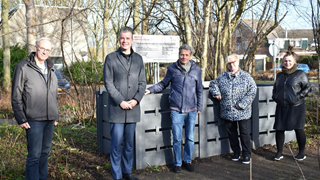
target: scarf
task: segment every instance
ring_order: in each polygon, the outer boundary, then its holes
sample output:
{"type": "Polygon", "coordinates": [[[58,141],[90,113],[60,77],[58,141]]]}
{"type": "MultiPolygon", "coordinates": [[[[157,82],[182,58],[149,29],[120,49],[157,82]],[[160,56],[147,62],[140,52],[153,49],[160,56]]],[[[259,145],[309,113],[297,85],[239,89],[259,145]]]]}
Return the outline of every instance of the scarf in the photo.
{"type": "Polygon", "coordinates": [[[293,73],[297,70],[297,64],[294,64],[292,68],[290,69],[286,69],[283,65],[282,70],[282,72],[287,75],[289,75],[293,73]]]}
{"type": "Polygon", "coordinates": [[[182,62],[178,61],[179,62],[179,66],[184,74],[188,73],[190,69],[191,65],[190,61],[185,65],[184,65],[180,63],[182,62]]]}

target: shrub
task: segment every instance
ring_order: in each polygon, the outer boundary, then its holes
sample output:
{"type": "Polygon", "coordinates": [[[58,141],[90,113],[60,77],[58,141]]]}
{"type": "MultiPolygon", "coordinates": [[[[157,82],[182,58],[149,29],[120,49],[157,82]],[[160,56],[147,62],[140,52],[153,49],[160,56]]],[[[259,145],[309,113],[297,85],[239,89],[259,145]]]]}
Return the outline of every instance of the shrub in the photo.
{"type": "MultiPolygon", "coordinates": [[[[95,65],[91,62],[93,61],[79,61],[81,62],[76,62],[71,65],[70,67],[70,71],[72,75],[74,81],[81,84],[83,83],[94,84],[95,82],[99,83],[103,81],[103,63],[98,61],[94,61],[95,65]],[[94,68],[96,65],[96,71],[95,68],[94,68]]],[[[64,72],[67,76],[69,74],[65,68],[64,72]]]]}
{"type": "MultiPolygon", "coordinates": [[[[20,61],[28,56],[28,52],[27,47],[26,45],[22,47],[21,47],[17,44],[15,45],[10,47],[10,73],[12,76],[14,68],[20,61]]],[[[0,82],[3,82],[3,48],[0,48],[0,82]]]]}
{"type": "Polygon", "coordinates": [[[311,68],[309,69],[314,69],[316,68],[313,62],[314,62],[314,58],[315,59],[317,60],[317,56],[310,56],[302,55],[304,56],[300,56],[299,59],[298,63],[300,63],[309,64],[307,65],[311,68]]]}

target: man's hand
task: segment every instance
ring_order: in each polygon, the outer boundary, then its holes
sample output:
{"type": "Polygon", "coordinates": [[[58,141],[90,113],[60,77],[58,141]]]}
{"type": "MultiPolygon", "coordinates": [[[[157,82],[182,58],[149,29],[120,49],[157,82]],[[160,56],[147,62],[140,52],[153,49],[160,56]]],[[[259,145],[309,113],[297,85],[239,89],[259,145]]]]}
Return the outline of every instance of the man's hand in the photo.
{"type": "Polygon", "coordinates": [[[28,123],[28,122],[18,125],[23,128],[27,129],[31,128],[29,124],[28,123]]]}
{"type": "Polygon", "coordinates": [[[144,95],[146,95],[151,93],[150,90],[146,89],[144,95]]]}
{"type": "Polygon", "coordinates": [[[200,114],[201,112],[202,111],[197,111],[197,114],[200,114]]]}
{"type": "Polygon", "coordinates": [[[58,121],[54,121],[54,126],[57,126],[58,125],[58,121]]]}
{"type": "Polygon", "coordinates": [[[121,108],[126,110],[131,109],[132,109],[132,105],[128,102],[130,101],[122,101],[120,105],[121,108]]]}
{"type": "Polygon", "coordinates": [[[222,97],[220,96],[222,95],[215,95],[214,98],[218,99],[220,101],[222,97]]]}
{"type": "Polygon", "coordinates": [[[132,108],[131,109],[137,105],[138,104],[137,100],[133,99],[128,102],[131,106],[132,108]]]}

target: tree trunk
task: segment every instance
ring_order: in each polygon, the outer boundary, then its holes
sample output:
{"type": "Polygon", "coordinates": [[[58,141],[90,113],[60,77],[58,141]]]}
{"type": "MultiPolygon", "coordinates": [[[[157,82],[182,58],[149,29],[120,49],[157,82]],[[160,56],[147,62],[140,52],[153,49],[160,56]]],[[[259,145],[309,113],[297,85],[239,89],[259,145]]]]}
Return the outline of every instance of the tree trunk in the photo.
{"type": "Polygon", "coordinates": [[[201,67],[202,73],[201,71],[202,81],[206,80],[205,79],[205,78],[207,67],[208,62],[207,64],[208,58],[207,60],[208,49],[209,31],[210,12],[211,2],[211,0],[206,0],[205,13],[204,18],[205,16],[204,23],[204,27],[203,40],[202,45],[203,49],[201,61],[201,67]]]}
{"type": "Polygon", "coordinates": [[[214,57],[218,57],[219,58],[214,61],[218,63],[217,68],[218,66],[218,74],[219,74],[224,71],[225,71],[226,67],[225,60],[227,56],[231,54],[232,50],[231,48],[232,42],[232,34],[234,33],[236,26],[238,23],[242,13],[243,13],[246,3],[247,0],[244,0],[240,1],[225,1],[224,3],[225,7],[224,8],[219,10],[218,12],[220,20],[220,25],[218,23],[218,31],[222,32],[216,33],[220,36],[216,36],[217,38],[217,46],[220,46],[218,50],[217,52],[216,50],[217,55],[214,57]],[[235,11],[233,10],[234,7],[238,7],[237,8],[234,14],[231,13],[235,11]],[[219,26],[221,25],[221,29],[220,31],[219,26]],[[224,19],[223,17],[224,14],[224,19]]]}
{"type": "Polygon", "coordinates": [[[2,0],[2,4],[1,5],[2,9],[1,13],[2,25],[2,34],[7,34],[2,37],[3,49],[3,77],[4,75],[3,84],[3,88],[4,92],[10,92],[11,88],[11,84],[10,65],[10,47],[9,32],[8,15],[9,13],[8,0],[2,0]]]}
{"type": "Polygon", "coordinates": [[[108,53],[108,22],[109,24],[108,19],[110,12],[108,5],[108,1],[110,0],[104,0],[104,5],[105,9],[104,7],[103,22],[103,39],[102,46],[103,44],[102,51],[102,58],[104,59],[108,53]]]}
{"type": "Polygon", "coordinates": [[[26,8],[26,25],[28,26],[27,31],[27,38],[28,52],[30,53],[34,51],[35,51],[35,44],[37,31],[35,26],[34,26],[36,23],[36,11],[35,7],[34,0],[24,0],[24,1],[26,8]]]}
{"type": "MultiPolygon", "coordinates": [[[[143,11],[142,25],[141,34],[146,35],[148,34],[148,26],[147,11],[148,11],[146,6],[146,2],[143,0],[142,1],[142,13],[143,11]]],[[[151,63],[146,63],[145,66],[146,72],[146,76],[147,84],[151,84],[153,83],[152,74],[153,69],[151,67],[151,63]]]]}
{"type": "Polygon", "coordinates": [[[192,43],[192,30],[190,24],[191,22],[190,21],[189,14],[190,12],[188,4],[188,0],[182,0],[182,4],[183,10],[182,12],[184,25],[185,29],[185,33],[186,43],[187,44],[192,47],[193,46],[192,43]]]}
{"type": "MultiPolygon", "coordinates": [[[[312,2],[314,1],[310,0],[311,10],[311,16],[313,29],[313,33],[315,41],[315,47],[318,57],[318,69],[319,71],[320,69],[320,0],[316,1],[318,2],[312,2]]],[[[319,88],[320,86],[320,74],[318,70],[318,80],[319,88]]]]}
{"type": "Polygon", "coordinates": [[[134,0],[133,9],[134,7],[133,12],[133,20],[134,34],[141,34],[140,21],[140,12],[139,10],[140,0],[134,0]]]}
{"type": "Polygon", "coordinates": [[[221,32],[221,21],[220,16],[221,18],[221,12],[218,12],[217,23],[217,27],[215,41],[214,45],[215,49],[214,58],[214,71],[213,75],[215,79],[216,78],[218,77],[218,68],[219,68],[218,64],[219,60],[220,44],[220,40],[219,40],[221,32]]]}
{"type": "Polygon", "coordinates": [[[143,0],[142,3],[143,16],[142,27],[141,34],[145,34],[144,35],[148,34],[148,20],[146,14],[147,16],[146,12],[147,14],[146,2],[143,0]]]}

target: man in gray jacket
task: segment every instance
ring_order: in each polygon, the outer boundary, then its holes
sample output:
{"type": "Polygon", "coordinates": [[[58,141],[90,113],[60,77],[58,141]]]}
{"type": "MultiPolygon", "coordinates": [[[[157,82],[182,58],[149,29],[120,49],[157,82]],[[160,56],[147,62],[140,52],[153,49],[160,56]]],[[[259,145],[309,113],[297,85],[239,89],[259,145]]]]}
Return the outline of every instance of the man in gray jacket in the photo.
{"type": "Polygon", "coordinates": [[[25,172],[25,179],[27,180],[46,179],[48,174],[48,159],[52,141],[53,131],[53,127],[59,123],[57,121],[59,117],[58,110],[58,100],[57,95],[58,85],[57,78],[54,72],[55,70],[51,61],[47,60],[53,48],[53,44],[51,40],[47,38],[41,38],[36,41],[36,52],[32,52],[28,57],[24,59],[16,65],[13,73],[12,86],[12,106],[15,118],[20,127],[26,129],[27,144],[28,148],[28,153],[25,172]]]}
{"type": "Polygon", "coordinates": [[[111,128],[110,135],[111,133],[111,142],[110,157],[112,168],[112,177],[115,179],[135,180],[138,179],[132,176],[133,152],[135,127],[136,129],[136,123],[140,121],[140,107],[139,103],[143,97],[146,86],[146,81],[144,64],[141,56],[133,51],[131,47],[133,40],[133,30],[129,27],[123,27],[119,33],[119,41],[120,47],[118,50],[107,55],[104,66],[104,85],[109,94],[107,115],[111,128]],[[123,140],[123,147],[121,153],[121,144],[123,140]]]}

